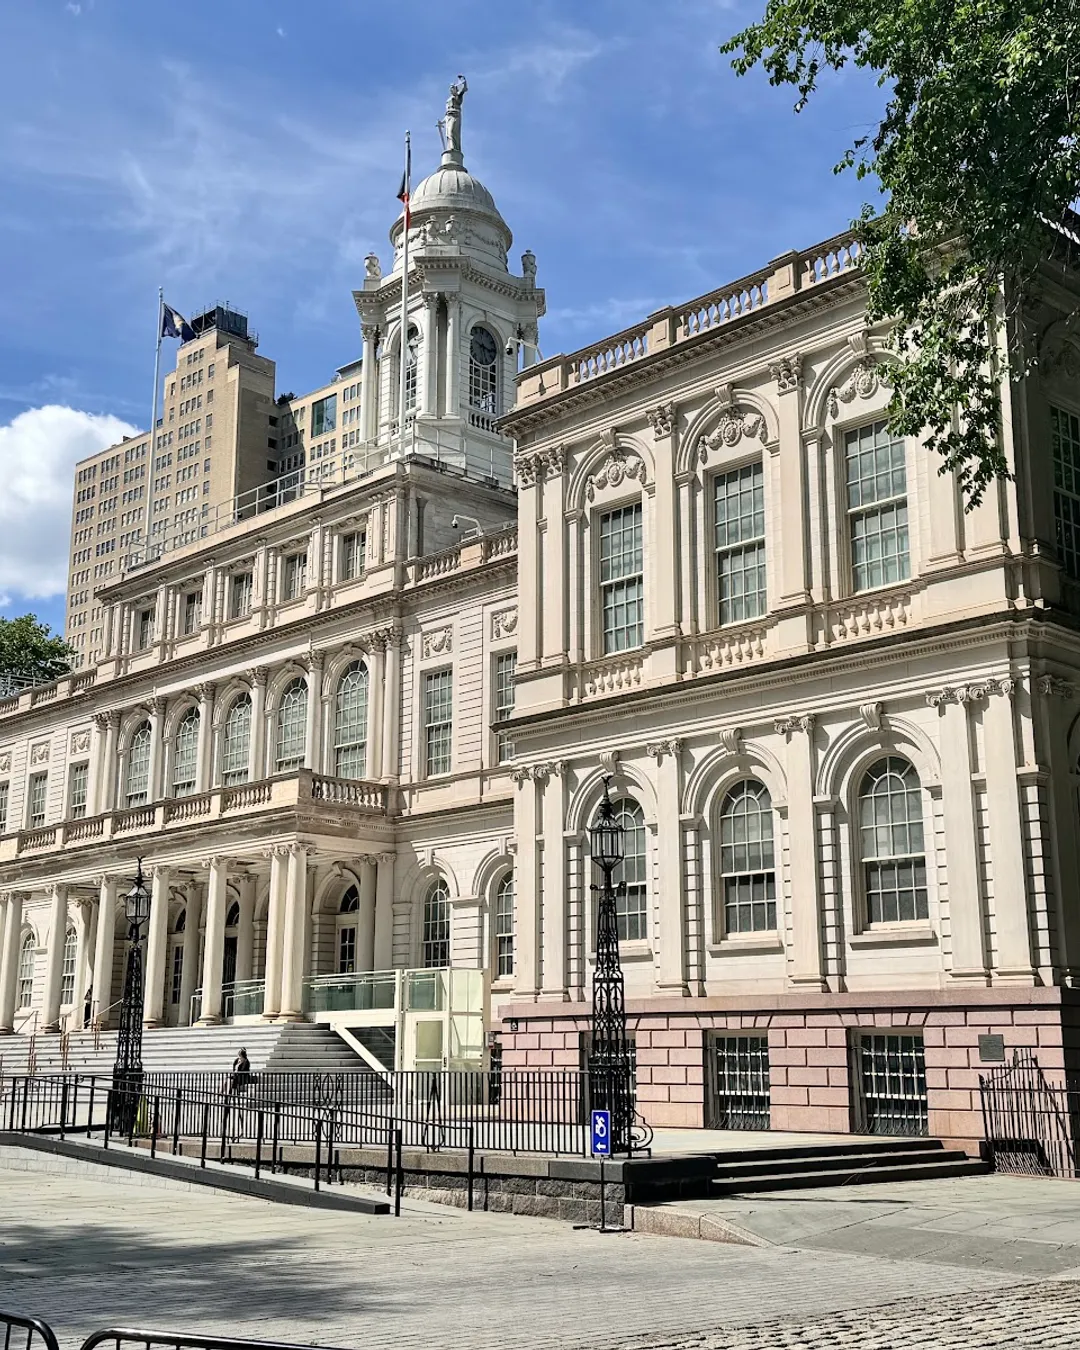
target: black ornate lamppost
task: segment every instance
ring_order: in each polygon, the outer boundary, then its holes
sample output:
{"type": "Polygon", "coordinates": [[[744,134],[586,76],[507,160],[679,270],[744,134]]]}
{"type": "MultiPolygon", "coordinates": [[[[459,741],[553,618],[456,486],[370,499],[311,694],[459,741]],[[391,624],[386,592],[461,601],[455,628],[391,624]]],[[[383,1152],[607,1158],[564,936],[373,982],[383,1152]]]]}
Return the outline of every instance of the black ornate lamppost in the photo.
{"type": "Polygon", "coordinates": [[[141,928],[149,919],[150,901],[140,857],[132,887],[125,899],[125,911],[129,926],[124,988],[121,1003],[117,1048],[113,1071],[113,1125],[116,1130],[130,1134],[134,1129],[143,1080],[142,1051],[144,985],[141,928]]]}
{"type": "Polygon", "coordinates": [[[593,988],[592,1036],[589,1060],[589,1077],[593,1109],[608,1109],[611,1119],[611,1153],[630,1153],[635,1109],[630,1048],[627,1037],[624,979],[620,963],[617,900],[626,883],[613,884],[612,875],[624,858],[624,828],[617,818],[609,793],[610,778],[604,778],[604,794],[593,823],[589,829],[592,859],[603,872],[602,884],[591,887],[597,898],[597,928],[593,988]]]}

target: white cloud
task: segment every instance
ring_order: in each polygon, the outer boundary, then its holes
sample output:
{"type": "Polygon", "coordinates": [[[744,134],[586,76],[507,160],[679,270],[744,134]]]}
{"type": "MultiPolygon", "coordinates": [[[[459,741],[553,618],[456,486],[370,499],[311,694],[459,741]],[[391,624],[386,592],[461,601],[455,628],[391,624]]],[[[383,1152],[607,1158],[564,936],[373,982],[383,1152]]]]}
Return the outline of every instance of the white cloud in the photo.
{"type": "Polygon", "coordinates": [[[113,415],[98,415],[55,404],[26,410],[0,429],[0,474],[4,483],[0,498],[0,592],[10,604],[11,597],[42,598],[61,594],[66,587],[73,493],[73,469],[76,462],[137,431],[113,415]]]}

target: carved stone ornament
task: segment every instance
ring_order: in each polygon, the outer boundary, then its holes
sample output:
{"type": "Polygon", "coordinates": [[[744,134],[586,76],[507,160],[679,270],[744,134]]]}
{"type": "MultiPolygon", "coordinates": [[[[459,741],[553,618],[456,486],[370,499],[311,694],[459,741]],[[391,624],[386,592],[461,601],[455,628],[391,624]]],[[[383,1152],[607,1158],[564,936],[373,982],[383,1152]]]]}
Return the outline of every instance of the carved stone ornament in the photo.
{"type": "Polygon", "coordinates": [[[0,772],[5,773],[10,772],[11,766],[11,751],[0,752],[0,772]]]}
{"type": "Polygon", "coordinates": [[[681,750],[683,742],[678,738],[669,738],[647,743],[645,747],[646,753],[660,762],[664,755],[677,756],[681,750]]]}
{"type": "Polygon", "coordinates": [[[1065,699],[1073,699],[1076,695],[1076,686],[1068,681],[1049,675],[1044,675],[1038,678],[1037,685],[1040,693],[1045,697],[1059,697],[1065,699]]]}
{"type": "Polygon", "coordinates": [[[778,362],[770,364],[770,376],[776,381],[779,393],[795,392],[801,385],[802,380],[801,371],[801,359],[797,353],[781,358],[778,362]]]}
{"type": "Polygon", "coordinates": [[[998,695],[1009,696],[1018,688],[1018,682],[1012,676],[975,682],[955,687],[946,687],[926,692],[925,699],[929,707],[936,708],[948,703],[964,705],[976,702],[988,697],[998,695]]]}
{"type": "Polygon", "coordinates": [[[811,713],[801,715],[790,715],[786,717],[775,719],[774,724],[776,732],[788,736],[797,731],[807,733],[812,731],[815,721],[815,716],[811,713]]]}
{"type": "Polygon", "coordinates": [[[516,608],[500,610],[492,615],[492,637],[496,640],[513,636],[516,632],[518,623],[518,612],[516,608]]]}
{"type": "Polygon", "coordinates": [[[602,752],[598,755],[598,759],[604,774],[610,777],[616,773],[618,764],[620,757],[620,753],[617,749],[602,752]]]}
{"type": "Polygon", "coordinates": [[[646,479],[646,468],[639,456],[620,449],[613,449],[596,473],[587,478],[586,493],[589,501],[593,501],[597,490],[605,488],[617,488],[626,480],[633,480],[644,484],[646,479]]]}
{"type": "Polygon", "coordinates": [[[737,409],[722,414],[716,426],[708,435],[704,435],[699,439],[697,448],[699,460],[703,463],[707,461],[709,454],[723,446],[734,448],[743,437],[752,438],[756,437],[765,442],[767,435],[765,419],[757,412],[740,413],[737,409]]]}
{"type": "Polygon", "coordinates": [[[528,486],[556,477],[564,471],[565,453],[562,445],[534,452],[528,455],[518,455],[514,461],[515,472],[521,485],[528,486]]]}
{"type": "Polygon", "coordinates": [[[828,407],[829,415],[834,418],[838,416],[840,403],[849,404],[857,398],[866,399],[873,397],[880,388],[892,388],[891,374],[886,366],[867,358],[859,362],[843,385],[830,390],[828,397],[828,407]]]}
{"type": "Polygon", "coordinates": [[[49,763],[50,749],[49,743],[43,742],[31,746],[30,757],[30,763],[32,767],[49,763]]]}
{"type": "Polygon", "coordinates": [[[425,658],[443,655],[451,652],[453,645],[453,630],[450,626],[422,634],[422,653],[425,658]]]}
{"type": "Polygon", "coordinates": [[[882,725],[883,707],[882,702],[869,702],[860,705],[859,710],[860,716],[869,731],[879,731],[882,725]]]}
{"type": "Polygon", "coordinates": [[[659,440],[671,435],[675,424],[675,405],[670,402],[646,410],[646,416],[653,430],[654,439],[659,440]]]}
{"type": "Polygon", "coordinates": [[[71,754],[77,754],[89,751],[90,745],[90,734],[89,730],[80,730],[74,732],[71,737],[71,754]]]}
{"type": "Polygon", "coordinates": [[[1080,335],[1076,332],[1071,319],[1054,321],[1043,334],[1039,346],[1039,370],[1043,381],[1059,381],[1073,383],[1080,379],[1080,335]]]}
{"type": "Polygon", "coordinates": [[[718,739],[721,746],[728,754],[737,755],[743,752],[743,736],[740,728],[732,728],[721,731],[718,735],[718,739]]]}

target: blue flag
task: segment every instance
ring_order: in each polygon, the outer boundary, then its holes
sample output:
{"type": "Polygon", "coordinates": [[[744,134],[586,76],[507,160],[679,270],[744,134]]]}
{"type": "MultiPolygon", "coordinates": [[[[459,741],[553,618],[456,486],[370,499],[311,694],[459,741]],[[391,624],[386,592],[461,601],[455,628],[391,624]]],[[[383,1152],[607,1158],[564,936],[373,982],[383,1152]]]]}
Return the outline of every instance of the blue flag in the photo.
{"type": "Polygon", "coordinates": [[[163,301],[162,310],[162,322],[161,337],[179,338],[183,343],[192,340],[197,336],[194,329],[182,315],[163,301]]]}

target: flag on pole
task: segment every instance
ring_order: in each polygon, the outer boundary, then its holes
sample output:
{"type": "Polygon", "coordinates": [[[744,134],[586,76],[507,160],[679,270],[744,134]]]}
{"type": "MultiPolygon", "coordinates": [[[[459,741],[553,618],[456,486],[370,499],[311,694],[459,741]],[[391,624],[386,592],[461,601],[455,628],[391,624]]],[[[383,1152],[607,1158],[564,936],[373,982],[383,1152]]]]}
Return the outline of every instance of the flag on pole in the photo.
{"type": "Polygon", "coordinates": [[[197,336],[194,329],[182,315],[168,304],[162,302],[162,316],[161,337],[179,338],[183,343],[192,340],[197,336]]]}
{"type": "Polygon", "coordinates": [[[410,205],[411,165],[411,140],[407,137],[406,142],[405,165],[397,198],[403,203],[404,213],[404,226],[407,232],[411,225],[410,205]]]}

